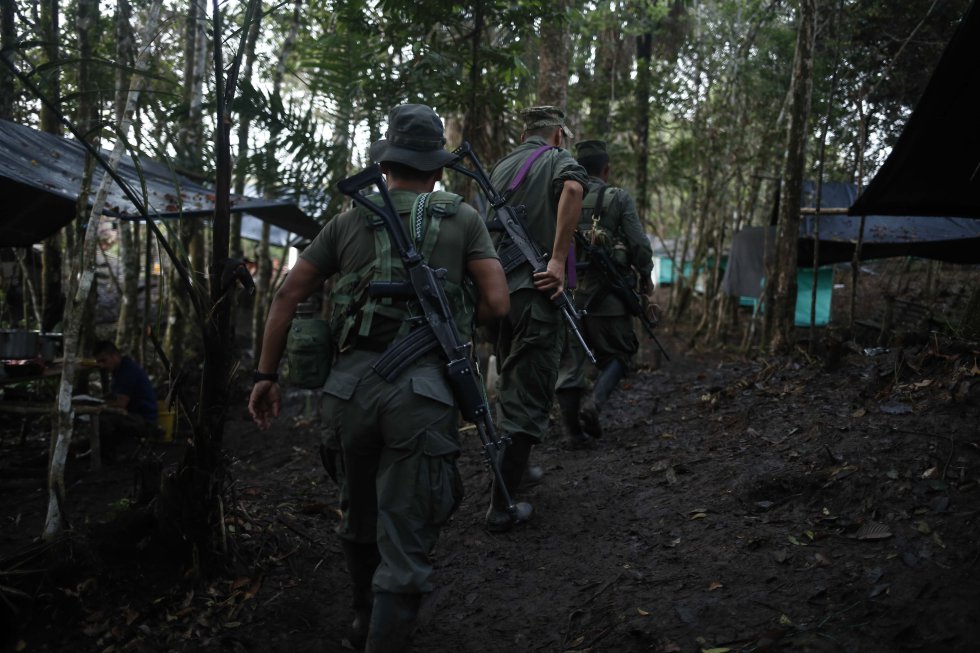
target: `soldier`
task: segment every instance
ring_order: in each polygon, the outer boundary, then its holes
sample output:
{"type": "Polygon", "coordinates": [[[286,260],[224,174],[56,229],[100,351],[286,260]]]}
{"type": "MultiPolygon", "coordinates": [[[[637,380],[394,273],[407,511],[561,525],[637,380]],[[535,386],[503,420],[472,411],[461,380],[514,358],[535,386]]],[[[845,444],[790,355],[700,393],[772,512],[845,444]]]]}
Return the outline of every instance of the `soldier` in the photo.
{"type": "MultiPolygon", "coordinates": [[[[528,233],[550,256],[546,270],[533,275],[529,265],[518,266],[508,276],[511,304],[509,315],[502,321],[497,346],[500,365],[497,388],[498,430],[511,437],[511,444],[506,447],[501,466],[505,484],[511,495],[518,489],[533,445],[539,443],[546,433],[565,331],[561,316],[551,300],[564,289],[567,259],[574,229],[579,220],[588,174],[563,147],[566,139],[571,137],[563,112],[556,107],[544,106],[525,110],[522,144],[497,163],[491,173],[491,181],[495,188],[507,188],[506,194],[512,206],[525,205],[528,233]]],[[[486,517],[486,527],[492,532],[507,531],[513,526],[503,496],[495,488],[486,517]]]]}
{"type": "MultiPolygon", "coordinates": [[[[352,645],[374,652],[404,651],[414,625],[422,593],[432,591],[430,556],[440,531],[462,498],[462,485],[455,461],[459,454],[458,414],[440,353],[423,354],[391,384],[371,369],[381,352],[410,329],[413,301],[369,296],[369,281],[405,281],[405,270],[379,220],[364,208],[353,208],[331,219],[301,256],[273,300],[265,328],[262,351],[249,404],[254,421],[265,430],[281,408],[276,373],[295,308],[332,275],[340,274],[333,291],[335,310],[332,326],[338,353],[323,390],[323,435],[327,450],[337,440],[345,475],[341,488],[342,517],[338,529],[353,585],[355,618],[349,635],[352,645]]],[[[430,107],[407,103],[391,110],[386,138],[371,145],[371,157],[381,164],[396,209],[406,220],[406,228],[432,267],[446,269],[446,290],[462,332],[471,324],[473,300],[478,320],[499,319],[510,308],[506,280],[485,226],[476,211],[455,194],[432,191],[445,165],[455,159],[445,148],[443,123],[430,107]]]]}
{"type": "MultiPolygon", "coordinates": [[[[586,312],[582,320],[585,337],[596,355],[599,372],[589,393],[585,372],[586,357],[577,343],[568,343],[564,349],[556,393],[565,427],[568,445],[574,448],[592,448],[601,433],[599,414],[622,377],[626,374],[639,347],[631,316],[621,301],[606,289],[601,274],[585,265],[575,292],[576,306],[586,312]]],[[[625,190],[609,185],[609,159],[605,142],[598,140],[586,140],[575,144],[577,160],[589,173],[588,192],[583,202],[579,231],[593,243],[604,247],[621,269],[621,273],[639,279],[640,294],[648,295],[651,291],[652,249],[636,211],[634,201],[625,190]]]]}

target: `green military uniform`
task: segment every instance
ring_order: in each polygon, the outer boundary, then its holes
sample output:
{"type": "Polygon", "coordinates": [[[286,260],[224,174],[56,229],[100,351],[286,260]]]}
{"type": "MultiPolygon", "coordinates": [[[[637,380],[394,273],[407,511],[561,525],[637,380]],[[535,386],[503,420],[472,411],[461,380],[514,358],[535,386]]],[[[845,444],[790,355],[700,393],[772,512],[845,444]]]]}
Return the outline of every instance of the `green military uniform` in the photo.
{"type": "MultiPolygon", "coordinates": [[[[497,389],[498,429],[511,435],[521,433],[529,436],[534,443],[539,443],[546,433],[565,330],[560,313],[546,294],[534,288],[530,265],[517,267],[508,275],[511,303],[510,315],[503,322],[498,343],[498,359],[501,363],[497,389]]],[[[526,222],[530,236],[548,252],[555,239],[558,202],[565,180],[577,181],[585,187],[588,175],[567,151],[554,147],[540,156],[509,200],[511,206],[526,206],[526,222]]],[[[490,179],[496,189],[504,189],[511,183],[526,160],[535,150],[548,144],[539,136],[532,136],[495,165],[490,179]]]]}
{"type": "MultiPolygon", "coordinates": [[[[589,397],[589,416],[587,428],[593,435],[598,435],[596,402],[600,409],[622,374],[629,368],[639,347],[633,324],[633,318],[619,299],[609,291],[598,269],[591,268],[583,253],[578,253],[578,261],[582,266],[574,296],[577,308],[586,312],[582,318],[584,334],[596,357],[598,370],[607,370],[606,387],[596,388],[602,396],[597,403],[594,397],[589,397]]],[[[635,279],[649,279],[652,268],[652,248],[637,214],[634,201],[626,190],[608,185],[601,177],[589,175],[588,191],[583,203],[579,232],[604,247],[618,265],[623,276],[631,276],[635,279]],[[601,189],[602,205],[596,211],[601,189]]],[[[588,387],[585,352],[576,343],[568,342],[562,354],[560,372],[556,389],[571,436],[581,444],[574,415],[570,420],[567,411],[578,412],[579,395],[588,387]]],[[[605,145],[602,141],[584,141],[575,145],[578,157],[601,155],[607,160],[605,145]]]]}
{"type": "MultiPolygon", "coordinates": [[[[587,196],[583,201],[582,221],[579,226],[580,232],[590,237],[593,229],[593,217],[600,188],[605,187],[602,207],[599,212],[598,237],[621,268],[621,274],[649,278],[652,268],[652,248],[639,220],[633,199],[625,190],[610,186],[597,177],[590,176],[587,196]]],[[[598,271],[590,269],[583,255],[579,254],[578,262],[586,264],[579,275],[574,297],[578,309],[586,311],[582,319],[586,340],[592,348],[599,368],[604,368],[614,358],[628,366],[638,350],[638,342],[633,326],[633,319],[621,301],[608,291],[598,271]]],[[[563,354],[558,389],[587,387],[584,372],[585,356],[580,347],[569,345],[563,354]]]]}
{"type": "MultiPolygon", "coordinates": [[[[366,291],[369,280],[406,280],[405,270],[396,251],[391,252],[387,233],[380,225],[380,220],[364,209],[352,209],[331,220],[301,256],[325,275],[341,274],[333,294],[336,308],[333,326],[339,352],[324,388],[323,414],[325,447],[334,449],[339,441],[346,478],[341,486],[342,518],[337,530],[343,541],[377,544],[381,562],[373,576],[374,592],[413,594],[432,591],[430,555],[440,530],[461,498],[462,487],[455,463],[460,451],[454,398],[445,377],[445,363],[436,352],[422,357],[390,384],[370,367],[386,346],[408,329],[405,319],[411,315],[411,301],[369,298],[366,291]]],[[[472,308],[464,291],[467,260],[497,258],[492,243],[479,214],[457,196],[446,193],[431,193],[421,226],[414,220],[417,193],[395,190],[390,193],[398,213],[406,218],[406,227],[432,268],[445,268],[447,293],[463,328],[471,323],[472,308]]]]}

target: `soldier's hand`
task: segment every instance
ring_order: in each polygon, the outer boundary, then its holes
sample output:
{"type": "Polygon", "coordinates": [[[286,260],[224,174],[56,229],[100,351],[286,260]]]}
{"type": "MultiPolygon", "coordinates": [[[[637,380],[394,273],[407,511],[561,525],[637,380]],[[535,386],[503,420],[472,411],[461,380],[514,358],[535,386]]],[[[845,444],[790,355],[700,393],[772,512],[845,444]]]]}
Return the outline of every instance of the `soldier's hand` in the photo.
{"type": "Polygon", "coordinates": [[[280,413],[281,401],[279,386],[276,382],[266,380],[255,383],[250,396],[248,407],[249,412],[254,422],[262,431],[269,428],[273,420],[280,413]]]}
{"type": "Polygon", "coordinates": [[[540,291],[549,293],[549,297],[553,300],[559,296],[564,289],[565,277],[565,264],[552,258],[549,261],[545,270],[534,274],[533,279],[535,287],[540,291]]]}

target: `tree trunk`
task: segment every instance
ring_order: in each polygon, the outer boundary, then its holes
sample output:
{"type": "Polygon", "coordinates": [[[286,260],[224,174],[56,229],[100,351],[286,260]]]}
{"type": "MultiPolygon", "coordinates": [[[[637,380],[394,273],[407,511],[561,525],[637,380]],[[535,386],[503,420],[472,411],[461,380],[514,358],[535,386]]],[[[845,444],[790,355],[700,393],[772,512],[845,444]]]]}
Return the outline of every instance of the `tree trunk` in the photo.
{"type": "Polygon", "coordinates": [[[651,73],[650,69],[652,52],[652,34],[648,32],[637,36],[637,49],[636,114],[636,144],[635,151],[637,164],[636,171],[636,193],[634,197],[638,216],[642,224],[646,224],[649,206],[648,199],[648,187],[650,100],[651,73]]]}
{"type": "MultiPolygon", "coordinates": [[[[87,228],[84,232],[82,253],[76,260],[75,274],[71,275],[72,282],[71,301],[65,315],[64,342],[64,365],[58,393],[58,411],[52,447],[48,481],[49,496],[48,509],[43,532],[44,540],[51,541],[61,534],[66,524],[64,472],[73,425],[73,410],[71,401],[80,334],[83,325],[79,324],[94,280],[98,242],[98,225],[109,187],[113,181],[107,173],[103,178],[94,200],[87,228]]],[[[123,121],[120,125],[120,133],[129,132],[129,118],[133,113],[145,78],[138,73],[146,70],[149,57],[149,48],[145,48],[134,66],[137,71],[129,96],[123,121]]],[[[156,0],[149,13],[143,37],[143,42],[148,43],[156,28],[162,0],[156,0]]],[[[118,138],[109,161],[110,167],[114,169],[125,150],[125,142],[118,138]]]]}
{"type": "Polygon", "coordinates": [[[766,308],[766,327],[767,339],[771,352],[785,352],[792,346],[795,317],[797,263],[802,179],[806,158],[806,139],[811,99],[816,18],[815,0],[800,0],[800,20],[792,80],[792,100],[789,120],[775,263],[767,276],[773,288],[772,301],[766,308]]]}
{"type": "MultiPolygon", "coordinates": [[[[42,313],[45,317],[45,328],[52,328],[57,320],[51,316],[59,315],[62,302],[62,266],[67,264],[60,254],[64,251],[74,251],[70,240],[65,247],[61,237],[56,235],[44,240],[42,247],[41,295],[42,313]]],[[[61,124],[57,114],[61,103],[60,90],[60,65],[51,65],[40,77],[38,84],[41,91],[52,106],[42,105],[40,112],[40,127],[42,131],[59,136],[63,133],[61,124]]],[[[53,64],[59,61],[60,23],[59,4],[57,0],[42,0],[40,7],[40,38],[43,44],[42,51],[42,63],[53,64]]]]}
{"type": "MultiPolygon", "coordinates": [[[[16,42],[16,7],[15,0],[0,0],[0,56],[13,58],[16,42]]],[[[0,119],[7,120],[13,120],[14,116],[13,112],[16,95],[16,88],[13,74],[7,65],[0,65],[0,119]]]]}
{"type": "MultiPolygon", "coordinates": [[[[182,120],[177,138],[178,164],[186,169],[197,172],[201,170],[201,153],[203,149],[203,94],[207,54],[207,35],[205,31],[206,9],[203,0],[190,0],[185,25],[184,100],[188,109],[182,120]]],[[[193,311],[189,297],[179,291],[171,294],[171,303],[164,347],[175,374],[185,367],[185,359],[194,360],[195,356],[192,352],[198,349],[197,337],[199,330],[190,321],[193,311]]],[[[192,250],[198,247],[198,219],[180,219],[179,238],[187,265],[194,278],[194,291],[200,293],[203,275],[203,258],[194,256],[192,250]]],[[[172,287],[180,286],[178,280],[172,277],[171,282],[172,287]]]]}
{"type": "MultiPolygon", "coordinates": [[[[140,338],[138,302],[139,298],[139,282],[141,262],[141,250],[138,227],[129,221],[119,220],[119,237],[120,267],[122,279],[117,327],[117,344],[125,351],[132,352],[145,364],[140,338]]],[[[116,38],[116,59],[121,64],[116,71],[116,90],[114,116],[117,124],[122,122],[125,112],[127,97],[126,91],[129,87],[134,46],[132,29],[130,24],[131,8],[127,0],[117,0],[115,28],[116,38]]]]}
{"type": "Polygon", "coordinates": [[[541,105],[551,105],[565,109],[567,102],[567,90],[569,73],[570,47],[569,29],[567,16],[571,6],[571,0],[556,0],[552,9],[555,15],[552,19],[543,21],[540,33],[539,68],[537,83],[537,103],[541,105]]]}

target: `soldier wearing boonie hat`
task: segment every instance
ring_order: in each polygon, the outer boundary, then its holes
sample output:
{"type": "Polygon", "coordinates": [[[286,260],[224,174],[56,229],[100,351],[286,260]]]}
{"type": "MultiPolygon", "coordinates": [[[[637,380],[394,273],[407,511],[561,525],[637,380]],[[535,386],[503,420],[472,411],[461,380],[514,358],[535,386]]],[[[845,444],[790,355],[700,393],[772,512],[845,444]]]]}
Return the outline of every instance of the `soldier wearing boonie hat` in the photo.
{"type": "MultiPolygon", "coordinates": [[[[421,356],[390,383],[371,368],[381,352],[411,329],[414,300],[370,297],[370,281],[406,282],[405,271],[376,215],[358,206],[331,219],[301,256],[273,300],[265,328],[257,378],[248,406],[254,420],[263,430],[279,412],[280,395],[275,376],[296,305],[321,288],[328,277],[339,275],[333,287],[335,358],[323,388],[321,449],[326,468],[340,485],[342,515],[337,529],[352,580],[354,620],[347,638],[355,649],[391,652],[406,650],[423,593],[432,592],[432,555],[440,530],[461,500],[462,482],[454,460],[459,456],[458,413],[441,356],[432,353],[421,356]]],[[[386,137],[371,145],[370,154],[386,174],[390,197],[423,256],[433,268],[445,270],[446,292],[461,328],[468,328],[474,314],[466,292],[467,277],[477,285],[479,300],[475,313],[481,321],[500,318],[509,308],[507,280],[481,216],[458,195],[433,190],[444,166],[457,158],[445,149],[443,122],[428,105],[404,104],[391,109],[386,137]]]]}
{"type": "MultiPolygon", "coordinates": [[[[576,307],[586,312],[582,319],[583,331],[595,354],[599,371],[590,391],[584,354],[577,348],[567,346],[563,352],[556,393],[563,420],[568,445],[573,448],[591,448],[596,446],[595,438],[601,435],[599,413],[620,380],[627,372],[639,347],[631,315],[619,299],[611,292],[597,269],[587,266],[579,276],[575,296],[576,307]]],[[[589,172],[588,191],[583,201],[579,232],[594,243],[605,248],[611,259],[615,261],[623,278],[637,277],[642,295],[651,292],[652,249],[639,218],[632,198],[625,190],[609,185],[610,159],[605,141],[585,140],[575,144],[576,160],[589,172]]],[[[585,262],[584,253],[580,252],[577,260],[585,262]]]]}
{"type": "MultiPolygon", "coordinates": [[[[511,438],[501,462],[503,480],[512,497],[517,493],[526,469],[531,480],[540,478],[540,468],[527,468],[531,449],[547,436],[549,417],[566,328],[551,298],[564,288],[566,263],[573,232],[581,213],[581,202],[587,182],[587,173],[562,146],[571,133],[565,122],[565,113],[555,106],[537,106],[520,112],[523,123],[522,143],[496,164],[491,173],[491,181],[496,189],[507,189],[510,206],[525,205],[527,232],[549,255],[546,270],[533,275],[529,265],[518,266],[508,274],[511,302],[510,314],[501,322],[497,345],[500,372],[497,385],[498,430],[511,438]]],[[[485,521],[488,530],[496,532],[508,530],[513,526],[501,492],[495,487],[485,521]]]]}

